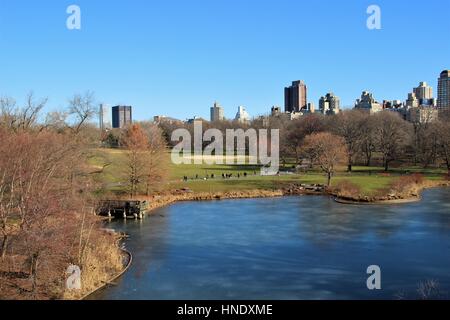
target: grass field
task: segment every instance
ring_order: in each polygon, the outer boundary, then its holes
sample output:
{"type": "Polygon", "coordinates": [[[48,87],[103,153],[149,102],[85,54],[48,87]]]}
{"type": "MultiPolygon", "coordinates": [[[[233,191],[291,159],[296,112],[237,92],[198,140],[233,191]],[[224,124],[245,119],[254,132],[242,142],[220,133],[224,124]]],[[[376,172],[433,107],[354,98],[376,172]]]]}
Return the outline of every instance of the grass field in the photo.
{"type": "MultiPolygon", "coordinates": [[[[260,167],[250,165],[196,165],[192,164],[186,165],[175,165],[171,163],[169,153],[166,158],[169,163],[169,180],[165,188],[171,190],[188,188],[195,192],[222,192],[260,189],[269,190],[278,189],[293,183],[318,184],[324,184],[326,180],[325,175],[318,171],[312,171],[307,173],[276,176],[260,176],[260,167]],[[233,179],[223,179],[221,174],[233,174],[233,179]],[[212,174],[216,175],[214,179],[204,180],[206,176],[211,177],[212,174]],[[184,176],[188,176],[188,182],[183,181],[184,176]],[[239,173],[241,178],[236,178],[239,173]],[[243,174],[247,173],[246,179],[243,174]]],[[[364,194],[369,195],[387,186],[397,177],[406,173],[423,173],[427,179],[441,179],[446,171],[438,169],[425,169],[418,167],[394,168],[387,175],[381,167],[365,167],[355,166],[352,173],[346,172],[343,166],[333,180],[333,185],[343,180],[348,180],[359,186],[364,194]]],[[[123,187],[120,183],[124,180],[123,168],[126,162],[126,155],[122,150],[114,149],[95,149],[88,163],[97,169],[101,169],[104,165],[109,164],[98,177],[99,181],[106,186],[107,191],[118,192],[123,191],[123,187]]]]}

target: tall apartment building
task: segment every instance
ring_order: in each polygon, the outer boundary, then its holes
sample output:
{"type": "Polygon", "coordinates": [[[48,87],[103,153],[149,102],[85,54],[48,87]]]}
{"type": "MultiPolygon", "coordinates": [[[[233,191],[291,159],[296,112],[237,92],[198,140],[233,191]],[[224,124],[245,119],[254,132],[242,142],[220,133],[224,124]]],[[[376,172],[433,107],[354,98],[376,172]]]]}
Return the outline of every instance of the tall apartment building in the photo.
{"type": "Polygon", "coordinates": [[[418,100],[429,100],[433,99],[433,91],[432,87],[428,86],[426,82],[420,82],[418,87],[417,87],[413,89],[413,94],[414,92],[418,100]]]}
{"type": "Polygon", "coordinates": [[[100,104],[99,111],[99,128],[104,131],[104,130],[108,130],[112,128],[111,117],[110,112],[110,108],[108,105],[104,104],[100,104]]]}
{"type": "Polygon", "coordinates": [[[123,128],[128,125],[132,123],[132,107],[130,106],[116,106],[112,108],[112,124],[113,128],[123,128]]]}
{"type": "Polygon", "coordinates": [[[332,93],[327,93],[326,96],[322,96],[319,101],[319,112],[326,115],[331,115],[338,114],[340,111],[340,99],[332,93]]]}
{"type": "Polygon", "coordinates": [[[222,121],[225,119],[224,114],[224,110],[216,101],[211,109],[211,122],[222,121]]]}
{"type": "Polygon", "coordinates": [[[440,74],[440,78],[438,80],[438,92],[437,105],[438,109],[443,110],[449,110],[450,108],[450,70],[445,70],[440,74]]]}
{"type": "Polygon", "coordinates": [[[290,87],[285,87],[285,112],[301,112],[302,110],[307,108],[307,87],[304,81],[294,81],[290,87]]]}

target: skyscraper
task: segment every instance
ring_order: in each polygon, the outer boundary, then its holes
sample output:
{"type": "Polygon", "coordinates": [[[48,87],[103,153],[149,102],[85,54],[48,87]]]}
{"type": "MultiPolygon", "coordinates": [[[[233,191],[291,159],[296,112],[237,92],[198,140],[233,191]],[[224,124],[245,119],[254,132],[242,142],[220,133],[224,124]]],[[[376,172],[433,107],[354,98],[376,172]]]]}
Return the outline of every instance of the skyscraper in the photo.
{"type": "Polygon", "coordinates": [[[110,112],[110,108],[108,105],[104,104],[100,104],[99,111],[99,128],[102,130],[108,130],[112,128],[110,112]]]}
{"type": "Polygon", "coordinates": [[[112,122],[113,128],[123,128],[128,125],[132,123],[132,107],[130,106],[116,106],[112,108],[112,122]]]}
{"type": "Polygon", "coordinates": [[[450,70],[445,70],[440,74],[440,78],[438,80],[438,96],[437,105],[440,110],[449,110],[450,108],[450,70]]]}
{"type": "Polygon", "coordinates": [[[307,109],[307,87],[304,82],[300,80],[301,81],[296,81],[292,82],[292,86],[285,88],[285,112],[299,112],[303,109],[307,109]]]}
{"type": "Polygon", "coordinates": [[[426,82],[420,82],[419,86],[418,87],[413,89],[413,91],[418,99],[421,100],[429,100],[433,98],[433,91],[432,87],[428,86],[426,82]]]}
{"type": "Polygon", "coordinates": [[[238,111],[236,115],[235,120],[241,123],[247,123],[250,121],[250,117],[244,106],[239,106],[238,109],[238,111]]]}
{"type": "Polygon", "coordinates": [[[224,116],[224,110],[216,101],[211,109],[211,122],[222,121],[225,119],[224,116]]]}

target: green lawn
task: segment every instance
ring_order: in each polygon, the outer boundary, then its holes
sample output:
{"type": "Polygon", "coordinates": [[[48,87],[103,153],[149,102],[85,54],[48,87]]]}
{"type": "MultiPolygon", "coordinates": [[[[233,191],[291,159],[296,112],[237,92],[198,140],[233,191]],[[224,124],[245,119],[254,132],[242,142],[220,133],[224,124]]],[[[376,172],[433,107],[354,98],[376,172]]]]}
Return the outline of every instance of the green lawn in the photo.
{"type": "MultiPolygon", "coordinates": [[[[170,157],[168,153],[167,160],[171,163],[169,167],[169,181],[166,187],[170,190],[188,188],[196,192],[223,192],[241,190],[259,189],[272,190],[294,183],[317,184],[324,184],[326,180],[325,175],[319,171],[313,171],[303,174],[285,175],[270,177],[259,176],[259,167],[250,165],[196,165],[192,164],[186,165],[175,165],[170,162],[170,157]],[[223,174],[233,174],[233,179],[222,179],[223,174]],[[204,180],[206,176],[211,177],[212,174],[216,175],[214,179],[204,180]],[[182,180],[185,175],[190,179],[186,182],[182,180]],[[242,177],[247,173],[247,178],[242,177]],[[236,178],[239,173],[241,178],[236,178]]],[[[364,194],[370,195],[378,190],[386,187],[397,177],[407,172],[414,173],[419,172],[424,174],[429,179],[441,179],[446,170],[432,169],[425,169],[417,167],[401,168],[394,168],[387,174],[383,173],[383,168],[377,167],[365,167],[355,166],[352,173],[347,173],[342,166],[333,181],[333,185],[343,180],[348,180],[359,186],[364,194]]],[[[105,164],[109,164],[97,178],[99,182],[104,183],[109,191],[122,191],[124,187],[119,184],[123,179],[123,168],[126,162],[126,156],[123,151],[114,149],[95,149],[89,163],[93,168],[101,169],[105,164]]],[[[288,168],[293,166],[289,163],[288,168]]]]}

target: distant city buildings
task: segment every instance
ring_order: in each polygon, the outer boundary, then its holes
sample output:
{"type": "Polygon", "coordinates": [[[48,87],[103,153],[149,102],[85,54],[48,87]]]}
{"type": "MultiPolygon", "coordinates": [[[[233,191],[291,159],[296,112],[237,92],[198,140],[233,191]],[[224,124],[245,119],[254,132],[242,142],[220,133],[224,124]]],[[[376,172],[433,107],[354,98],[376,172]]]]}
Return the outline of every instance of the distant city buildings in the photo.
{"type": "Polygon", "coordinates": [[[399,114],[404,120],[407,120],[409,115],[408,110],[403,102],[399,100],[384,100],[382,104],[382,110],[387,111],[395,112],[399,114]]]}
{"type": "Polygon", "coordinates": [[[300,118],[303,114],[299,112],[283,112],[281,108],[282,107],[274,106],[273,106],[271,110],[271,117],[276,118],[277,118],[288,121],[294,120],[300,118]]]}
{"type": "Polygon", "coordinates": [[[285,112],[289,112],[292,113],[296,112],[300,112],[304,109],[307,109],[307,87],[304,82],[305,81],[294,81],[290,87],[285,87],[285,112]]]}
{"type": "Polygon", "coordinates": [[[332,93],[327,93],[326,95],[321,97],[319,101],[319,112],[325,115],[334,115],[339,113],[340,111],[340,99],[332,93]]]}
{"type": "Polygon", "coordinates": [[[225,120],[224,114],[224,110],[216,101],[211,109],[211,113],[210,111],[211,117],[210,116],[211,122],[216,122],[225,120]]]}
{"type": "Polygon", "coordinates": [[[186,120],[187,125],[188,124],[192,124],[199,123],[207,122],[206,120],[200,117],[196,116],[193,117],[193,118],[186,120]]]}
{"type": "MultiPolygon", "coordinates": [[[[420,82],[418,86],[413,88],[405,101],[397,100],[385,100],[381,103],[376,100],[371,92],[363,91],[360,98],[356,100],[354,108],[372,114],[383,111],[397,112],[404,119],[416,123],[422,123],[436,121],[441,111],[450,110],[450,70],[444,70],[440,75],[438,82],[438,96],[437,101],[433,96],[433,88],[425,82],[420,82]]],[[[254,119],[261,120],[263,125],[268,125],[271,118],[277,118],[288,121],[297,119],[308,114],[318,113],[324,115],[335,115],[341,112],[341,99],[332,92],[320,97],[318,109],[313,103],[307,103],[308,89],[304,81],[298,80],[284,90],[285,105],[284,112],[280,106],[272,107],[270,116],[265,115],[254,119]]],[[[109,107],[101,103],[99,113],[99,125],[102,130],[107,130],[111,128],[123,128],[132,122],[132,106],[116,106],[112,108],[112,124],[109,115],[109,107]]],[[[216,101],[210,109],[210,122],[225,121],[224,108],[216,101]]],[[[249,123],[251,119],[244,106],[239,106],[234,120],[240,123],[249,123]]],[[[184,123],[180,120],[164,116],[154,116],[154,122],[158,124],[163,123],[184,123]]],[[[208,122],[202,118],[196,117],[185,121],[185,123],[208,122]]]]}
{"type": "Polygon", "coordinates": [[[181,120],[169,117],[162,115],[157,115],[159,116],[154,116],[153,121],[154,123],[159,124],[167,123],[172,124],[179,124],[183,123],[181,120]]]}
{"type": "Polygon", "coordinates": [[[130,106],[114,106],[112,109],[112,127],[115,128],[123,128],[132,123],[132,107],[130,106]]]}
{"type": "Polygon", "coordinates": [[[405,119],[411,122],[416,123],[427,123],[432,122],[438,119],[438,114],[436,106],[436,102],[433,96],[433,91],[432,87],[425,82],[420,82],[418,87],[413,88],[413,92],[408,94],[408,99],[407,97],[406,103],[403,109],[403,113],[406,115],[405,119]]]}
{"type": "Polygon", "coordinates": [[[440,111],[448,111],[450,108],[450,70],[445,70],[441,72],[440,77],[438,80],[438,91],[437,106],[439,110],[440,111]]]}
{"type": "Polygon", "coordinates": [[[110,110],[110,106],[109,106],[105,104],[100,104],[99,111],[99,127],[102,131],[109,130],[112,128],[111,117],[110,110]]]}
{"type": "Polygon", "coordinates": [[[303,110],[303,112],[304,114],[315,113],[315,104],[313,102],[309,102],[308,104],[307,102],[307,106],[306,110],[303,110]]]}
{"type": "Polygon", "coordinates": [[[246,110],[244,106],[239,106],[238,109],[238,111],[236,115],[235,120],[241,123],[246,123],[250,122],[250,116],[246,110]]]}
{"type": "Polygon", "coordinates": [[[403,108],[404,106],[403,102],[400,100],[384,100],[382,106],[383,110],[386,109],[394,109],[403,108]]]}
{"type": "Polygon", "coordinates": [[[373,94],[367,91],[363,91],[361,98],[356,101],[355,108],[356,109],[368,112],[372,114],[379,112],[383,110],[382,105],[374,99],[373,94]]]}

